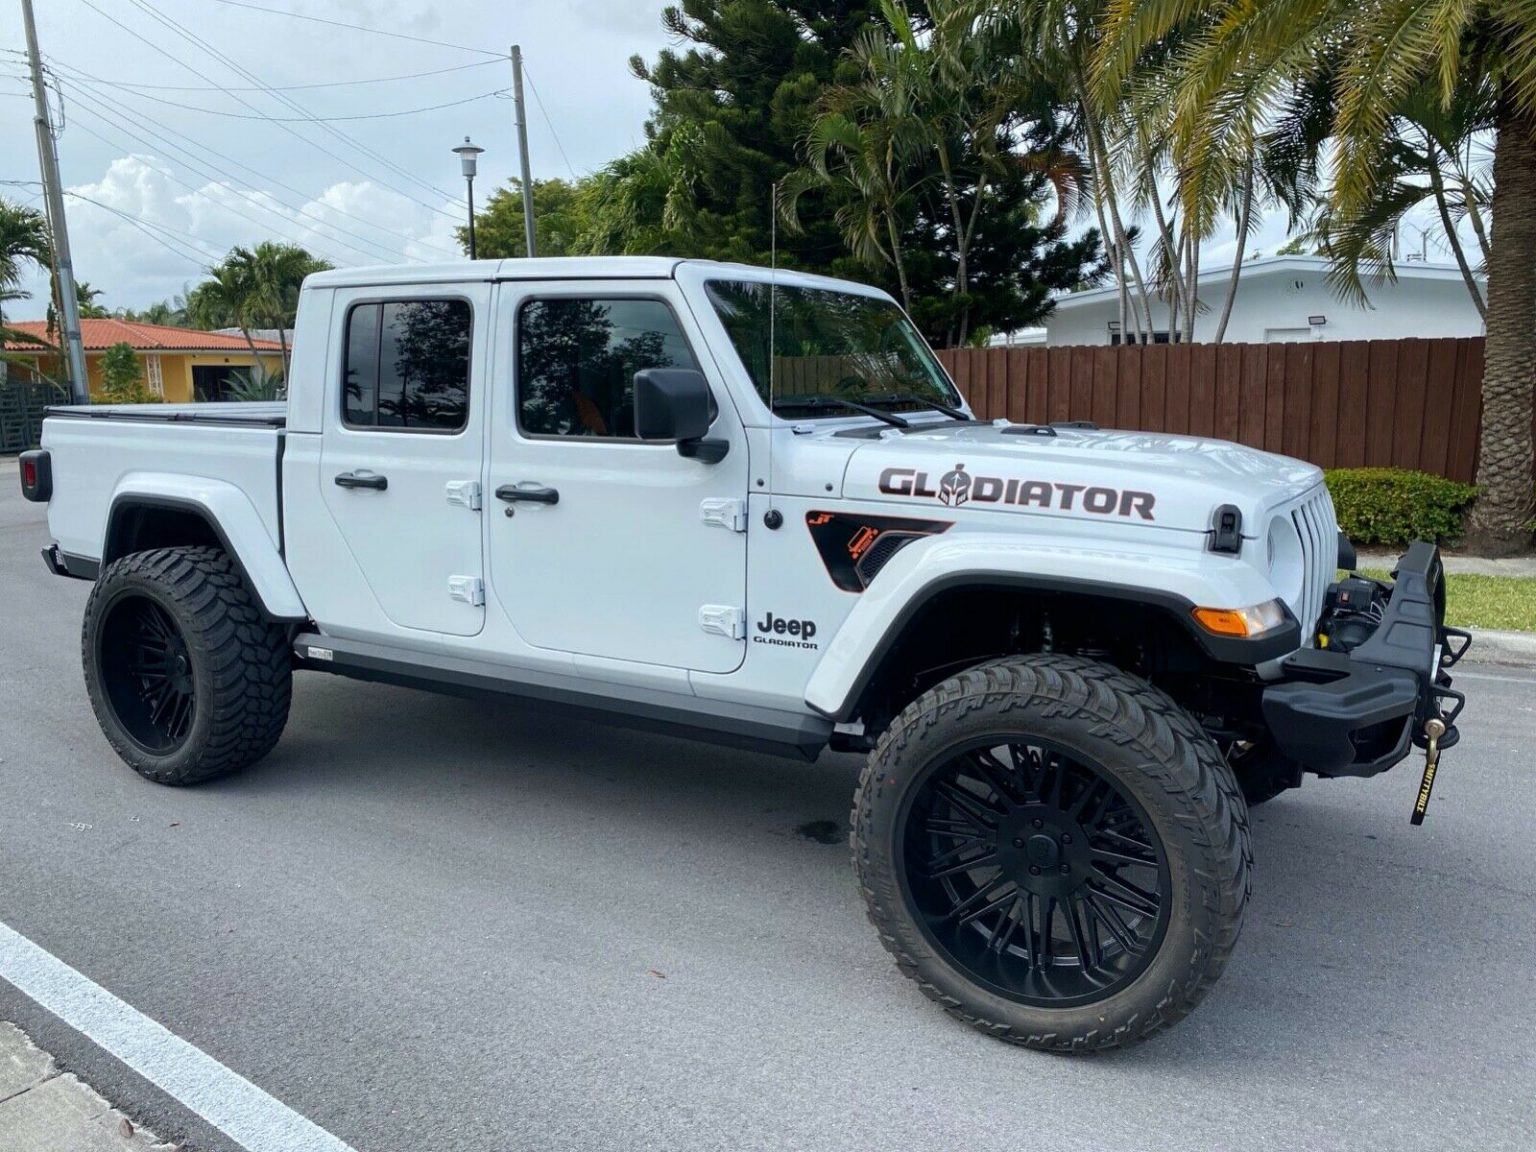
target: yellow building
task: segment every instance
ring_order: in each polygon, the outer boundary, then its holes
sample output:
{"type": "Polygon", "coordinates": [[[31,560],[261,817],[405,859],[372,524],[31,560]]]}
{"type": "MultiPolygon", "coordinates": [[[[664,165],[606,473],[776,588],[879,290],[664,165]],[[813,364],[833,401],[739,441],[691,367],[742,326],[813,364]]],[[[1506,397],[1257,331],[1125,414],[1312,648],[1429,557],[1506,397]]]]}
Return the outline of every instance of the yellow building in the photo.
{"type": "MultiPolygon", "coordinates": [[[[82,337],[90,391],[94,397],[102,387],[101,364],[104,353],[117,343],[127,343],[139,358],[146,386],[169,402],[211,401],[227,399],[231,375],[251,368],[258,360],[270,374],[282,369],[281,346],[277,341],[255,340],[256,356],[243,336],[128,321],[114,318],[81,319],[82,337]]],[[[49,349],[32,357],[39,372],[60,381],[67,375],[58,354],[49,349]]],[[[9,328],[47,341],[46,324],[41,321],[10,322],[9,328]]],[[[5,348],[14,358],[26,359],[36,346],[13,342],[5,348]]]]}

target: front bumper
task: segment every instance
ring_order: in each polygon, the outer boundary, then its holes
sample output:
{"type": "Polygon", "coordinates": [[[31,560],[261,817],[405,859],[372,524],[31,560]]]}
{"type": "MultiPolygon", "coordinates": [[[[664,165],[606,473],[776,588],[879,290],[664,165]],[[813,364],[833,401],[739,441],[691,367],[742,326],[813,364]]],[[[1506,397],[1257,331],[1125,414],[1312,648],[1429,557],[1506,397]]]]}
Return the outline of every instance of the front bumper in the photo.
{"type": "Polygon", "coordinates": [[[1459,736],[1454,722],[1464,706],[1464,695],[1453,690],[1447,670],[1468,651],[1470,634],[1444,626],[1445,598],[1442,563],[1436,546],[1418,541],[1398,561],[1390,598],[1374,634],[1349,652],[1302,648],[1282,661],[1282,678],[1265,689],[1262,704],[1265,721],[1281,752],[1310,770],[1324,776],[1371,776],[1391,767],[1406,757],[1414,744],[1425,745],[1425,722],[1438,717],[1447,727],[1437,746],[1442,750],[1455,744],[1459,736]]]}

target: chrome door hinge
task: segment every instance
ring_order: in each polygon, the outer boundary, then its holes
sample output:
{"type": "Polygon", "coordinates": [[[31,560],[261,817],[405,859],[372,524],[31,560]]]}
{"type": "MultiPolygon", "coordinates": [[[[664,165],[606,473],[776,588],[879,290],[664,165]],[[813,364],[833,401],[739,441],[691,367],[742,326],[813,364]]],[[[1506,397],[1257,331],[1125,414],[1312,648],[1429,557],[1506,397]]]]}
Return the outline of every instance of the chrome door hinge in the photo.
{"type": "Polygon", "coordinates": [[[700,507],[701,519],[705,524],[729,529],[734,532],[745,532],[747,525],[747,514],[745,500],[730,498],[707,498],[702,501],[700,507]]]}
{"type": "Polygon", "coordinates": [[[455,575],[448,578],[448,586],[450,599],[466,603],[472,606],[481,606],[485,603],[483,582],[480,577],[455,575]]]}
{"type": "Polygon", "coordinates": [[[705,605],[699,609],[699,625],[705,632],[727,637],[734,640],[743,640],[746,635],[746,624],[744,608],[731,606],[705,605]]]}
{"type": "Polygon", "coordinates": [[[447,503],[478,511],[482,506],[482,490],[479,482],[471,480],[447,481],[446,492],[447,503]]]}

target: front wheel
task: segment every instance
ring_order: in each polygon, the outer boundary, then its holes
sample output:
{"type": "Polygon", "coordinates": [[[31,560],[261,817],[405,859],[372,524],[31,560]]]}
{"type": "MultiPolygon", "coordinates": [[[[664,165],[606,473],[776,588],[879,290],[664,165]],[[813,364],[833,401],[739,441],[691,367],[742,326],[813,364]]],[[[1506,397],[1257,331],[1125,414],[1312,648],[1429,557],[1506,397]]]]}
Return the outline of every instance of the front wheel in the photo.
{"type": "Polygon", "coordinates": [[[1232,772],[1207,734],[1171,699],[1144,681],[1105,664],[1069,656],[1032,654],[982,664],[941,683],[907,707],[880,739],[862,775],[853,810],[854,863],[871,918],[902,971],[954,1016],[1000,1039],[1043,1050],[1086,1051],[1135,1043],[1191,1012],[1218,977],[1238,937],[1247,898],[1251,857],[1246,806],[1232,772]]]}
{"type": "Polygon", "coordinates": [[[83,627],[82,654],[88,694],[103,732],[120,757],[148,780],[171,785],[192,784],[245,767],[267,754],[279,739],[287,720],[291,691],[291,665],[283,630],[264,617],[231,557],[215,547],[187,547],[135,553],[114,561],[104,569],[88,600],[83,627]]]}

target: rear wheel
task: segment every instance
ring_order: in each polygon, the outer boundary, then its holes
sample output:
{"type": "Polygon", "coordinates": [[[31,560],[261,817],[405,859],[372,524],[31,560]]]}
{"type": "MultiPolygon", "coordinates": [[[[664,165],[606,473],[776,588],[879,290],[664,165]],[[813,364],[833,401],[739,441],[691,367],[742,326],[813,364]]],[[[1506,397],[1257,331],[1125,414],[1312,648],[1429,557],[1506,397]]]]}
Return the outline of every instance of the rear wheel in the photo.
{"type": "Polygon", "coordinates": [[[162,784],[187,785],[243,768],[269,753],[285,727],[291,692],[291,666],[283,630],[264,617],[229,555],[214,547],[164,549],[128,555],[108,565],[95,585],[86,609],[81,642],[87,690],[102,730],[121,758],[146,778],[162,784]]]}
{"type": "Polygon", "coordinates": [[[1037,654],[1000,660],[968,670],[942,683],[909,706],[882,736],[863,773],[853,812],[855,864],[871,917],[901,969],[953,1015],[1001,1039],[1063,1052],[1108,1048],[1140,1040],[1188,1013],[1217,978],[1237,938],[1247,897],[1250,856],[1246,807],[1228,766],[1205,732],[1166,695],[1111,666],[1073,657],[1037,654]]]}

